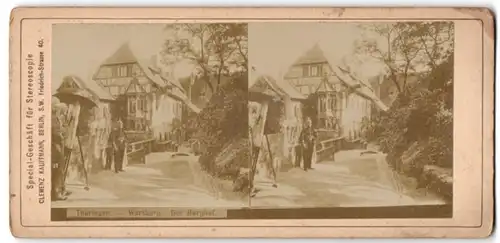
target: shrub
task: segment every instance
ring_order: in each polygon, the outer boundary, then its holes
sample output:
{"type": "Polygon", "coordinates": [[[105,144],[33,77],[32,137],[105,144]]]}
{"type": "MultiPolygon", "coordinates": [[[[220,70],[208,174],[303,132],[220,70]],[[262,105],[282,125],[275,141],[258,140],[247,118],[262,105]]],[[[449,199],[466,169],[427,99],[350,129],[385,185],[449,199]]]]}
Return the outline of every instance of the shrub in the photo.
{"type": "Polygon", "coordinates": [[[447,93],[441,89],[430,91],[426,90],[415,91],[409,94],[409,102],[395,102],[389,111],[381,114],[371,121],[375,124],[370,127],[369,131],[373,140],[378,143],[382,151],[388,154],[389,163],[395,163],[404,152],[409,149],[414,142],[420,142],[421,146],[426,146],[422,153],[429,156],[426,160],[421,160],[429,164],[439,164],[444,166],[451,167],[453,127],[452,124],[452,114],[451,109],[447,109],[443,94],[447,93]]]}
{"type": "Polygon", "coordinates": [[[244,144],[247,139],[248,115],[247,108],[248,98],[246,74],[233,77],[231,81],[222,86],[211,98],[207,105],[195,118],[190,124],[190,129],[196,131],[193,137],[200,141],[203,147],[202,153],[199,161],[203,169],[212,175],[227,179],[233,177],[240,167],[244,166],[248,156],[247,154],[248,146],[234,146],[234,144],[244,144]]]}

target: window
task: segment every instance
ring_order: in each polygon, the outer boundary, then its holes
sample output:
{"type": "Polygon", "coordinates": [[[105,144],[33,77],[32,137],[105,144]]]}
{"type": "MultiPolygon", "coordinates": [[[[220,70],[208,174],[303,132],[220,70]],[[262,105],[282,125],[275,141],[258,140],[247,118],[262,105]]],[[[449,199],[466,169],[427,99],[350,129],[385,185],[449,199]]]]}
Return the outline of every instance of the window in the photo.
{"type": "Polygon", "coordinates": [[[136,111],[136,98],[134,97],[130,97],[128,101],[129,101],[128,103],[129,113],[135,113],[136,111]]]}
{"type": "Polygon", "coordinates": [[[135,128],[135,121],[133,119],[129,119],[127,122],[127,129],[130,130],[134,130],[135,128]]]}
{"type": "Polygon", "coordinates": [[[143,111],[143,108],[142,110],[143,106],[142,104],[143,102],[142,97],[138,97],[137,100],[137,107],[138,111],[143,111]]]}
{"type": "Polygon", "coordinates": [[[117,65],[119,66],[115,66],[115,76],[118,77],[127,77],[129,73],[128,74],[129,67],[128,69],[128,65],[117,65]]]}
{"type": "Polygon", "coordinates": [[[138,106],[140,111],[145,112],[147,111],[147,102],[146,97],[142,96],[141,95],[138,99],[138,106]]]}
{"type": "Polygon", "coordinates": [[[125,65],[121,66],[120,67],[119,76],[122,77],[126,77],[128,74],[128,67],[125,65]]]}
{"type": "Polygon", "coordinates": [[[313,76],[319,76],[318,72],[319,70],[318,71],[318,66],[314,66],[316,65],[312,66],[311,65],[311,70],[310,75],[313,76]]]}
{"type": "Polygon", "coordinates": [[[328,98],[324,97],[321,97],[320,100],[321,98],[320,103],[320,110],[321,112],[325,112],[327,109],[327,102],[326,104],[327,100],[326,99],[328,98]]]}
{"type": "Polygon", "coordinates": [[[303,72],[304,73],[302,73],[304,77],[315,77],[322,76],[322,65],[318,64],[310,64],[308,65],[304,65],[302,66],[303,72]]]}
{"type": "Polygon", "coordinates": [[[177,103],[179,111],[178,117],[181,117],[182,116],[182,112],[183,108],[182,110],[183,107],[181,102],[179,102],[177,103]]]}
{"type": "Polygon", "coordinates": [[[303,68],[303,75],[304,77],[308,77],[309,75],[309,66],[308,65],[304,65],[303,68]]]}

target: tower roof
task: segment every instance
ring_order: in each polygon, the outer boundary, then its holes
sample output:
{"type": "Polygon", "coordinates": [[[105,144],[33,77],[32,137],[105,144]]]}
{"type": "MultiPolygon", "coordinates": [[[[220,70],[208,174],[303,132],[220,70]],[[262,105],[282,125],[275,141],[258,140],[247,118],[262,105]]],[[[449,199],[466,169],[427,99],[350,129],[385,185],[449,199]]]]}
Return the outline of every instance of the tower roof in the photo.
{"type": "Polygon", "coordinates": [[[125,92],[126,94],[130,94],[145,93],[145,91],[139,83],[137,79],[135,78],[133,78],[130,82],[128,87],[127,88],[125,92]]]}
{"type": "Polygon", "coordinates": [[[318,93],[329,93],[334,92],[336,91],[334,87],[332,85],[328,80],[327,78],[324,78],[319,85],[316,91],[318,93]]]}

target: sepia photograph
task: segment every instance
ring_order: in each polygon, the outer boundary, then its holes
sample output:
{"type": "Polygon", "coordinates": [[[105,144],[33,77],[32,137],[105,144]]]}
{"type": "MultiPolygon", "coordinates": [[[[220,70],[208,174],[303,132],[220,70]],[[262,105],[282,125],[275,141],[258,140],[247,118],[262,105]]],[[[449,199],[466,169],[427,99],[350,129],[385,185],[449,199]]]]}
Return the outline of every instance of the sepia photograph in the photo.
{"type": "Polygon", "coordinates": [[[457,238],[490,236],[493,228],[494,132],[494,15],[487,9],[461,8],[257,8],[33,8],[16,8],[11,13],[10,32],[10,221],[12,234],[19,237],[107,238],[260,237],[298,238],[409,237],[457,238]]]}
{"type": "Polygon", "coordinates": [[[247,25],[243,23],[180,24],[57,24],[53,25],[52,140],[52,208],[81,207],[212,207],[237,208],[247,205],[249,159],[247,125],[247,54],[247,25]]]}
{"type": "Polygon", "coordinates": [[[305,207],[371,207],[433,205],[451,205],[453,197],[453,93],[454,28],[453,22],[431,21],[427,22],[351,22],[301,23],[293,22],[249,23],[249,63],[250,67],[249,88],[249,120],[252,134],[253,178],[252,207],[284,208],[305,207]]]}

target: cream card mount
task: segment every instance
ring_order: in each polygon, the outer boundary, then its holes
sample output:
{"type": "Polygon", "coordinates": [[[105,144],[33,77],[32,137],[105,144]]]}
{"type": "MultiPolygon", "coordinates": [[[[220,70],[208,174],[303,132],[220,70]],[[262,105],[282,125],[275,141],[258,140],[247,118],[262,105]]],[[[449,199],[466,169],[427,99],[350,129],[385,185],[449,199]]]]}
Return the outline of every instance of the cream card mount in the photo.
{"type": "Polygon", "coordinates": [[[54,8],[20,8],[12,10],[10,25],[10,144],[10,218],[13,235],[20,237],[154,237],[398,237],[474,238],[490,236],[493,223],[493,118],[494,16],[489,10],[476,8],[54,8]]]}

